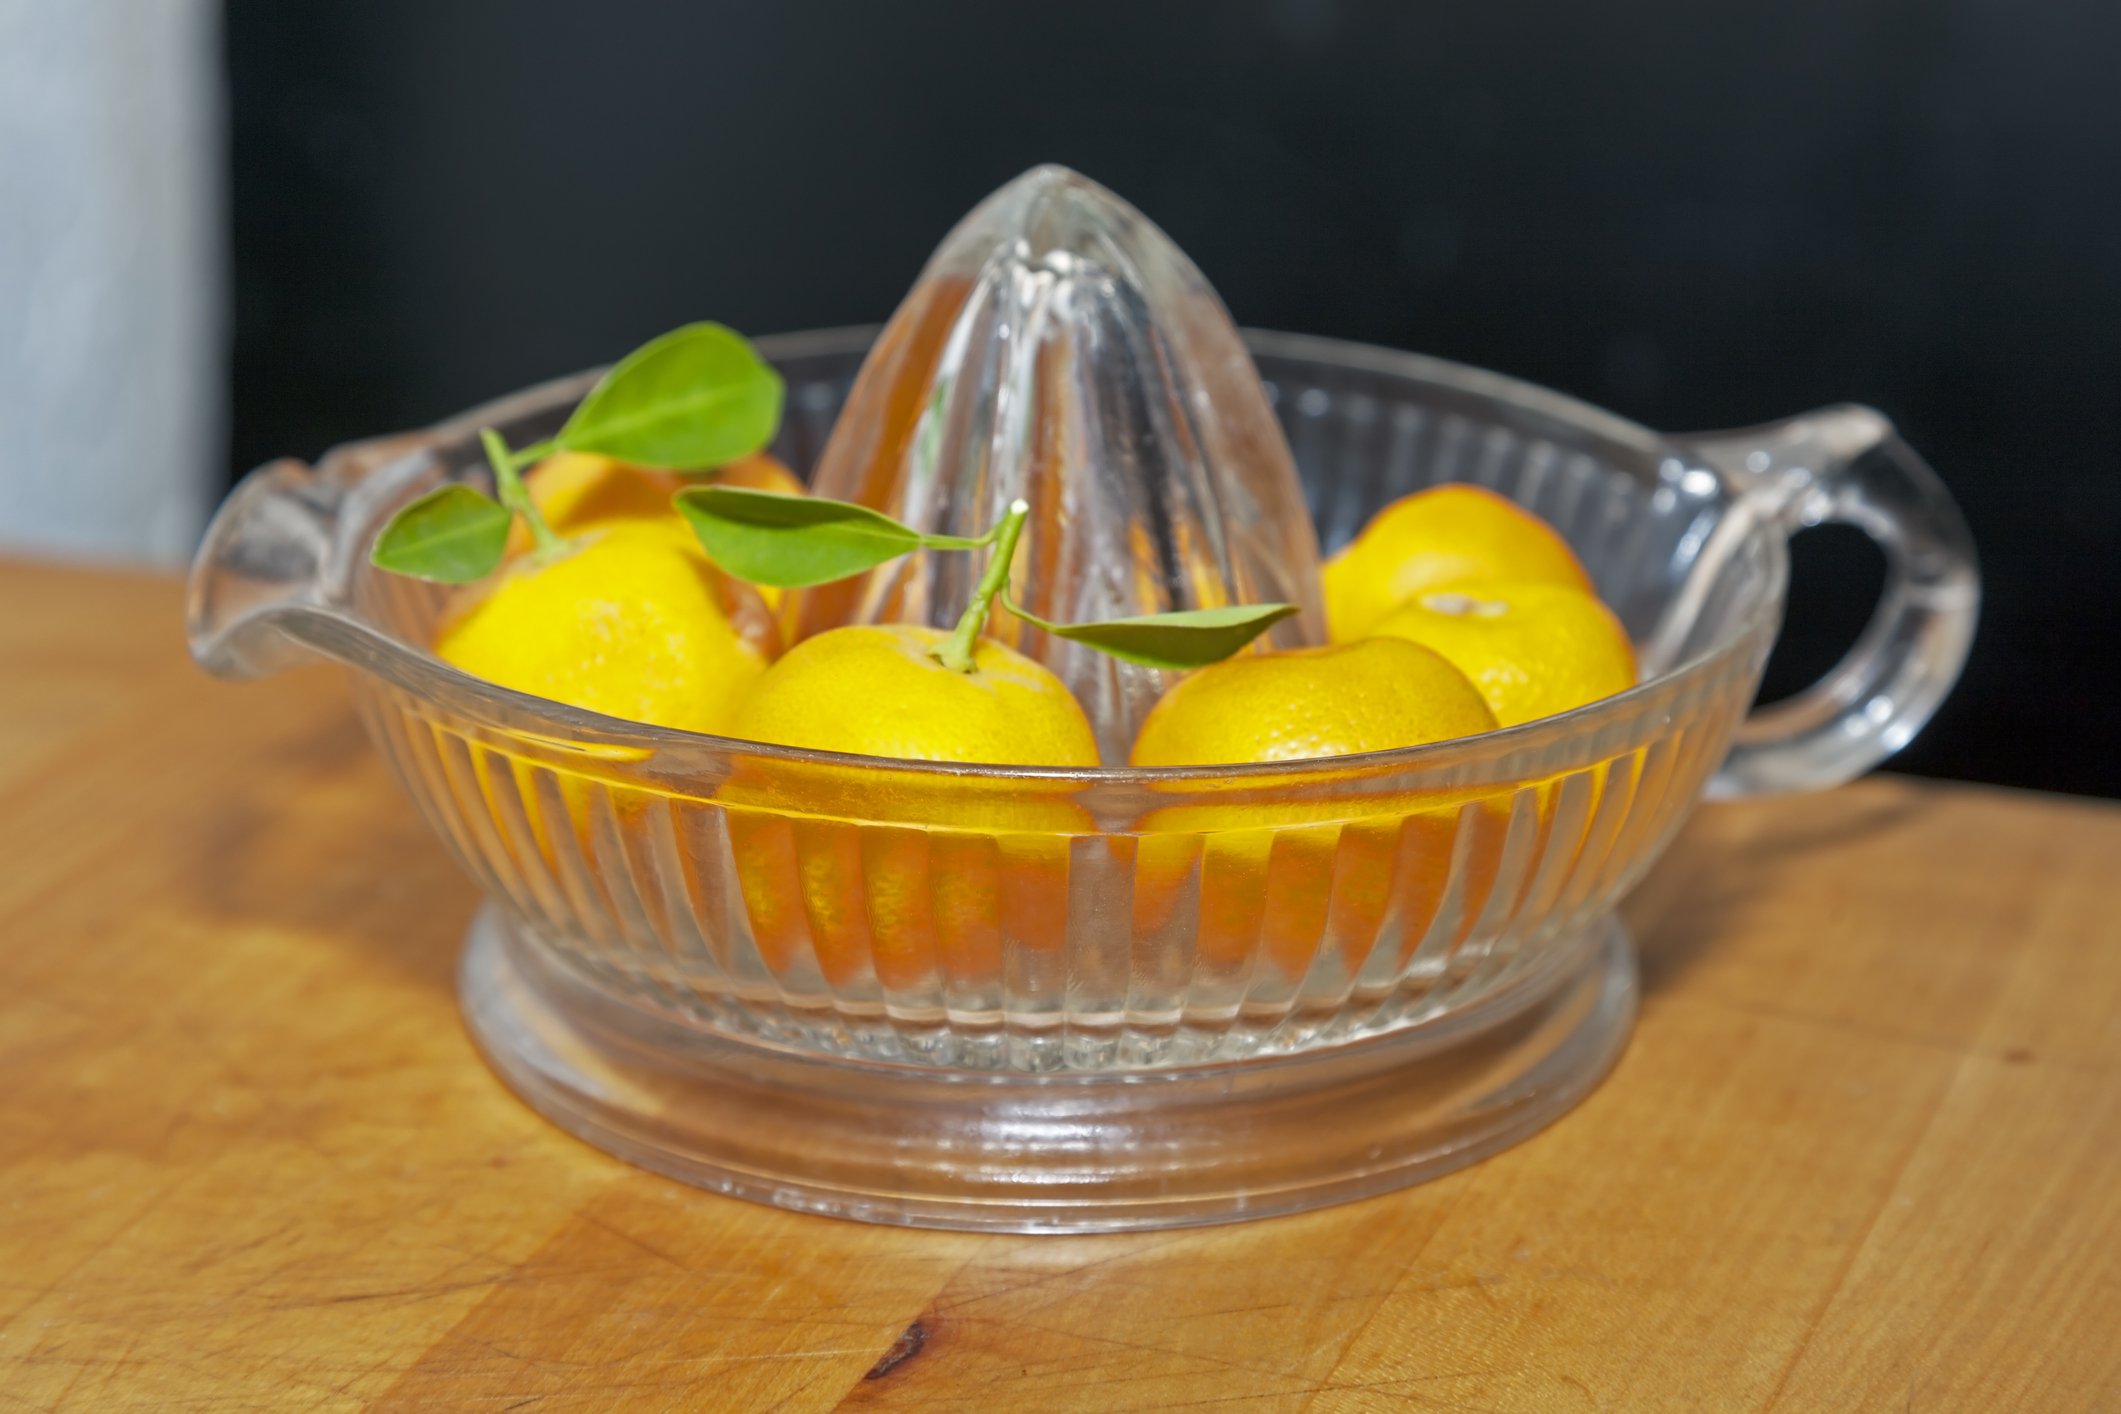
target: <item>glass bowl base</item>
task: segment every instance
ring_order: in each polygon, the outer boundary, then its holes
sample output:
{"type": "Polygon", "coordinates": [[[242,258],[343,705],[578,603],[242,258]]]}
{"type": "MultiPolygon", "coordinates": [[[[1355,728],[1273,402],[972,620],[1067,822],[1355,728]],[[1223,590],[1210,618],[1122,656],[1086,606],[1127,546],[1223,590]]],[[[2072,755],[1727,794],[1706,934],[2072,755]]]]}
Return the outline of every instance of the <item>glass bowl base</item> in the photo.
{"type": "Polygon", "coordinates": [[[1073,1233],[1169,1228],[1291,1213],[1379,1194],[1448,1173],[1526,1138],[1574,1106],[1612,1066],[1627,1038],[1637,1002],[1634,957],[1624,930],[1612,918],[1545,945],[1570,959],[1526,988],[1383,1035],[1308,1051],[1185,1067],[1038,1074],[950,1069],[830,1056],[704,1031],[620,1001],[551,962],[489,905],[474,922],[460,967],[460,999],[472,1036],[498,1075],[533,1108],[570,1133],[620,1158],[700,1187],[780,1207],[879,1223],[970,1230],[1073,1233]]]}

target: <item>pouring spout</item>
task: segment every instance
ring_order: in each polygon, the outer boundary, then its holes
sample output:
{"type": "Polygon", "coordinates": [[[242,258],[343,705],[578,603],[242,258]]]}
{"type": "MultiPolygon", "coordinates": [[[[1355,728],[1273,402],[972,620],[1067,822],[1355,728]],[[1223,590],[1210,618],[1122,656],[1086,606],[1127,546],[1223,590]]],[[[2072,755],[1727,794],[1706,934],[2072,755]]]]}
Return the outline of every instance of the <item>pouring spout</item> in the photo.
{"type": "Polygon", "coordinates": [[[282,631],[288,612],[320,605],[328,576],[340,497],[303,462],[282,458],[251,471],[218,511],[195,558],[187,588],[186,615],[189,647],[195,660],[215,675],[235,679],[257,678],[316,658],[315,652],[282,631]]]}
{"type": "Polygon", "coordinates": [[[393,466],[432,448],[432,435],[406,432],[337,447],[316,467],[285,457],[262,465],[246,475],[216,513],[195,556],[187,584],[186,615],[188,644],[195,660],[217,676],[238,680],[262,677],[323,656],[286,630],[313,612],[347,605],[355,562],[365,554],[367,529],[379,505],[402,493],[404,477],[432,474],[428,466],[393,466]]]}

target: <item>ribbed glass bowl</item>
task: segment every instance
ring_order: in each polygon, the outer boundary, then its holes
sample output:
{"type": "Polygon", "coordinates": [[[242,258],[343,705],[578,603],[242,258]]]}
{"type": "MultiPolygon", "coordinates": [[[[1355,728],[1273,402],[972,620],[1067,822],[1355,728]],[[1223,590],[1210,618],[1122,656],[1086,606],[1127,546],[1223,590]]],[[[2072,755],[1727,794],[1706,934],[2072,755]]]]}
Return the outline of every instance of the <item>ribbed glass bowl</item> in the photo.
{"type": "MultiPolygon", "coordinates": [[[[319,654],[346,662],[362,717],[429,824],[493,901],[466,960],[466,1005],[489,1056],[536,1105],[608,1147],[713,1187],[875,1219],[1021,1228],[1141,1226],[1299,1207],[1410,1181],[1533,1129],[1596,1081],[1625,1036],[1633,966],[1609,916],[1717,775],[1731,789],[1820,784],[1852,774],[1907,739],[1955,675],[1973,614],[1972,556],[1941,489],[1875,414],[1848,408],[1745,433],[1677,443],[1551,393],[1435,360],[1315,339],[1250,335],[1328,551],[1390,500],[1442,481],[1474,481],[1531,508],[1566,536],[1639,645],[1647,680],[1620,696],[1531,725],[1434,746],[1294,765],[1082,770],[939,767],[724,740],[611,719],[471,680],[426,652],[445,591],[371,569],[365,547],[396,506],[447,479],[484,480],[475,429],[494,424],[517,446],[552,435],[589,381],[573,378],[510,398],[433,430],[261,468],[229,499],[201,551],[192,586],[193,651],[215,672],[248,676],[319,654]],[[1877,624],[1838,674],[1734,745],[1780,619],[1790,528],[1838,515],[1878,530],[1895,569],[1877,624]],[[1343,1139],[1313,1133],[1338,1104],[1343,1139]]],[[[762,340],[789,383],[778,454],[801,472],[816,459],[868,343],[862,330],[762,340]]]]}

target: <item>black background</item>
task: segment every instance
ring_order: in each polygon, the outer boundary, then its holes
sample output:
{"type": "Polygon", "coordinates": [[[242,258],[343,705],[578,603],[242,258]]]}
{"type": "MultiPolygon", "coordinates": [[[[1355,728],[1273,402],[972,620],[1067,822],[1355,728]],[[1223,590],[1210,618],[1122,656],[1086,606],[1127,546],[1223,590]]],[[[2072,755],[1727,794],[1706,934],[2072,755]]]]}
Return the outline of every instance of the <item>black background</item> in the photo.
{"type": "MultiPolygon", "coordinates": [[[[1417,349],[1543,381],[1667,430],[1741,425],[1845,399],[1882,407],[1936,466],[1972,521],[1988,584],[1983,626],[1963,685],[1898,766],[1927,773],[2121,797],[2121,666],[2112,653],[2121,606],[2121,229],[2121,8],[2098,0],[1793,0],[1757,5],[1581,0],[967,3],[661,3],[645,0],[229,0],[227,23],[234,197],[234,468],[432,419],[512,387],[606,360],[671,325],[706,316],[754,333],[883,319],[948,226],[992,187],[1044,159],[1079,167],[1139,205],[1197,260],[1241,322],[1417,349]]],[[[1791,627],[1769,675],[1771,694],[1806,682],[1852,637],[1880,577],[1876,554],[1851,531],[1800,537],[1791,627]]]]}

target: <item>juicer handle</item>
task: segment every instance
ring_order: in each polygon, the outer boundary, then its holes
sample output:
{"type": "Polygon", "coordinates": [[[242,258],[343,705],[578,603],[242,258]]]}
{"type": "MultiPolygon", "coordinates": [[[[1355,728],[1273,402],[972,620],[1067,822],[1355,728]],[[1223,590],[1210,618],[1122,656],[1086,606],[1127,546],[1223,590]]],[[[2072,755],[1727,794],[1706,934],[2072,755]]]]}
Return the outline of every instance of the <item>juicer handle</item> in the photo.
{"type": "Polygon", "coordinates": [[[1867,407],[1844,404],[1763,427],[1685,439],[1739,491],[1733,514],[1739,521],[1762,522],[1786,535],[1827,522],[1853,525],[1868,533],[1886,555],[1884,592],[1866,628],[1841,662],[1821,680],[1787,700],[1755,709],[1737,732],[1730,753],[1708,789],[1712,797],[1726,798],[1832,786],[1856,777],[1903,747],[1932,715],[1959,676],[1969,650],[1980,600],[1976,554],[1961,512],[1931,468],[1898,435],[1887,417],[1867,407]]]}

